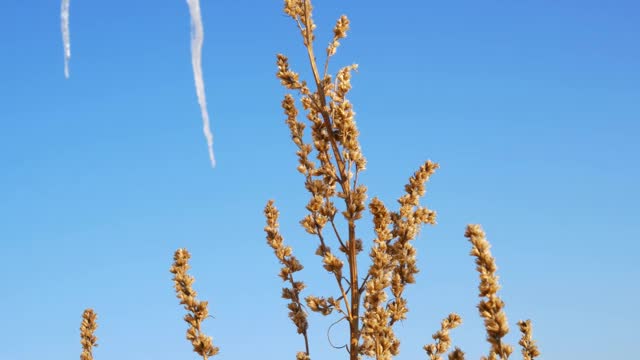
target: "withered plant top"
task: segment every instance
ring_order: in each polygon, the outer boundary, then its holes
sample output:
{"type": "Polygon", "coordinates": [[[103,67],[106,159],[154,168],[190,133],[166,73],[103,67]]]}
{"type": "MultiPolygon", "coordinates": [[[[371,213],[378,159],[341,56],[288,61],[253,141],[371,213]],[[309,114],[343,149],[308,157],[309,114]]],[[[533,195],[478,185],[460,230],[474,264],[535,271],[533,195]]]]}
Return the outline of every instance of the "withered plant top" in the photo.
{"type": "Polygon", "coordinates": [[[207,301],[200,301],[196,299],[197,293],[193,288],[194,278],[186,272],[191,268],[188,263],[190,256],[189,252],[185,249],[178,249],[174,255],[174,263],[169,272],[175,274],[173,278],[176,294],[187,313],[184,317],[184,321],[188,323],[189,327],[186,333],[186,337],[191,343],[194,351],[205,360],[219,352],[219,349],[213,345],[212,338],[204,334],[201,329],[201,324],[209,315],[207,301]]]}
{"type": "MultiPolygon", "coordinates": [[[[333,38],[325,49],[326,59],[321,72],[316,60],[314,45],[314,24],[311,1],[287,0],[283,11],[294,20],[301,34],[313,75],[313,88],[301,80],[299,74],[290,68],[287,57],[281,54],[277,56],[277,75],[284,87],[298,92],[302,107],[311,126],[309,143],[305,142],[304,132],[306,125],[298,119],[299,112],[293,96],[287,93],[282,104],[292,139],[297,148],[298,170],[305,177],[305,187],[311,195],[306,207],[308,214],[299,222],[308,233],[317,236],[319,243],[316,254],[322,258],[322,264],[335,280],[338,292],[333,296],[306,296],[305,301],[309,310],[325,315],[335,312],[349,324],[350,338],[346,349],[352,360],[363,354],[386,360],[399,353],[399,342],[393,331],[393,324],[407,317],[407,300],[403,296],[405,285],[415,282],[416,266],[415,250],[411,242],[416,238],[422,224],[435,224],[435,212],[420,205],[419,200],[425,193],[425,183],[439,166],[431,161],[425,162],[411,178],[405,188],[406,194],[399,199],[400,209],[392,212],[376,197],[370,202],[369,209],[374,219],[375,240],[370,252],[372,263],[365,275],[358,272],[358,255],[363,249],[363,242],[356,234],[356,225],[366,208],[367,188],[358,182],[358,176],[366,167],[366,160],[361,151],[353,106],[347,97],[351,87],[351,73],[358,68],[356,64],[342,67],[333,78],[328,72],[329,62],[349,30],[349,19],[341,15],[333,30],[333,38]],[[346,227],[346,233],[341,232],[336,215],[339,210],[346,227]],[[338,252],[332,251],[332,246],[337,246],[338,252]]],[[[290,278],[291,287],[282,296],[292,301],[290,308],[298,309],[299,293],[304,287],[303,282],[295,282],[290,278]]],[[[273,247],[274,237],[281,238],[280,234],[274,235],[273,216],[276,211],[272,201],[266,206],[268,242],[273,247]]],[[[294,310],[290,314],[300,333],[305,336],[305,352],[297,356],[301,358],[309,356],[305,315],[293,316],[294,310]],[[300,321],[304,317],[305,331],[300,332],[300,321]]],[[[286,263],[276,249],[276,254],[286,268],[291,266],[286,263]]],[[[297,270],[289,269],[287,275],[302,268],[296,259],[297,270]]]]}
{"type": "MultiPolygon", "coordinates": [[[[326,316],[335,313],[349,325],[349,341],[345,348],[351,360],[355,360],[363,355],[382,360],[388,360],[399,353],[400,342],[394,334],[393,327],[400,320],[405,319],[408,311],[407,301],[403,294],[406,285],[414,282],[417,271],[416,251],[412,243],[424,224],[436,224],[436,212],[420,205],[420,200],[426,193],[425,185],[439,165],[428,160],[413,174],[405,188],[405,194],[398,199],[399,209],[391,212],[379,198],[374,198],[367,204],[373,219],[375,237],[369,249],[371,264],[365,273],[358,270],[358,255],[364,248],[363,241],[356,235],[356,225],[366,208],[367,188],[358,182],[358,176],[366,167],[366,160],[361,151],[353,106],[347,97],[351,87],[351,76],[357,65],[350,65],[340,68],[334,77],[328,73],[329,63],[350,28],[347,16],[341,16],[334,27],[332,39],[326,48],[324,66],[319,67],[314,46],[316,24],[313,19],[311,0],[284,0],[284,13],[293,19],[300,33],[309,62],[313,79],[311,87],[291,68],[287,56],[277,54],[277,76],[284,87],[297,93],[310,126],[310,141],[305,141],[305,123],[298,119],[299,111],[292,93],[285,95],[282,105],[292,139],[297,148],[298,167],[310,196],[306,207],[307,213],[300,223],[307,232],[317,237],[319,243],[315,254],[322,258],[322,264],[336,282],[336,293],[323,296],[309,295],[304,299],[308,309],[326,316]],[[336,216],[340,212],[342,219],[336,216]]],[[[470,226],[468,232],[478,256],[478,270],[481,274],[481,302],[478,309],[484,318],[491,349],[489,358],[507,359],[513,349],[500,341],[508,330],[502,302],[497,295],[497,280],[493,259],[482,241],[484,235],[478,226],[470,226]]],[[[309,359],[308,320],[299,297],[305,286],[298,278],[295,282],[292,275],[303,267],[292,254],[291,248],[284,245],[277,223],[278,212],[272,200],[265,207],[267,240],[283,266],[280,277],[291,286],[283,290],[282,297],[289,300],[290,317],[304,338],[305,350],[298,353],[297,359],[309,359]]],[[[441,330],[433,335],[436,344],[425,345],[425,350],[431,359],[440,359],[450,348],[449,332],[463,321],[457,314],[450,314],[442,323],[441,330]]],[[[449,355],[449,359],[464,359],[464,353],[456,347],[449,355]]]]}
{"type": "Polygon", "coordinates": [[[93,360],[93,348],[98,346],[97,341],[97,337],[95,336],[95,332],[98,326],[97,321],[97,315],[93,309],[85,309],[82,315],[82,320],[80,328],[80,332],[81,340],[82,351],[80,357],[81,360],[93,360]]]}

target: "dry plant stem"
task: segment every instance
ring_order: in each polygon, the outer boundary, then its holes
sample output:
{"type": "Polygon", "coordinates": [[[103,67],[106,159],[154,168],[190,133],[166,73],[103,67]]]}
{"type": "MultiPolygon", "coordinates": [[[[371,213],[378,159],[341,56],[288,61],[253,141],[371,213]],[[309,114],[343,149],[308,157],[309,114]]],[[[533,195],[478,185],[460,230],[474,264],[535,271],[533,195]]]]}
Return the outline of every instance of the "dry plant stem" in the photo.
{"type": "Polygon", "coordinates": [[[482,299],[478,305],[479,312],[484,319],[484,323],[487,335],[487,340],[491,345],[491,349],[489,355],[489,359],[495,359],[497,355],[503,360],[508,359],[513,350],[511,346],[502,342],[503,337],[508,333],[509,329],[506,315],[503,309],[504,303],[497,294],[500,287],[496,273],[497,267],[494,259],[490,251],[490,245],[486,238],[485,234],[480,225],[468,225],[464,236],[468,238],[472,245],[471,255],[476,257],[476,268],[480,276],[479,295],[482,299]]]}
{"type": "Polygon", "coordinates": [[[80,330],[82,352],[80,356],[80,360],[93,360],[93,354],[92,352],[93,348],[98,346],[97,342],[97,338],[94,334],[98,326],[97,321],[97,316],[93,309],[86,309],[82,315],[82,320],[80,330]]]}
{"type": "Polygon", "coordinates": [[[540,355],[540,353],[535,342],[532,337],[532,327],[530,319],[525,321],[519,321],[518,323],[522,336],[519,343],[522,347],[522,354],[524,360],[532,360],[536,357],[540,355]]]}
{"type": "Polygon", "coordinates": [[[331,123],[331,118],[327,110],[326,95],[324,89],[321,85],[321,81],[318,70],[313,48],[312,29],[310,5],[310,0],[304,0],[304,16],[302,20],[304,28],[299,24],[300,29],[306,38],[304,40],[314,79],[319,97],[320,105],[320,113],[322,114],[325,126],[328,132],[332,147],[340,174],[339,182],[345,194],[349,195],[349,183],[344,181],[347,179],[345,164],[340,152],[335,138],[333,135],[333,131],[331,123]]]}
{"type": "MultiPolygon", "coordinates": [[[[460,316],[454,313],[452,313],[441,322],[441,329],[432,336],[436,343],[425,345],[424,348],[431,360],[441,360],[443,355],[448,351],[451,344],[451,340],[448,332],[461,324],[462,320],[460,316]]],[[[459,354],[455,354],[454,356],[459,356],[459,354]]]]}
{"type": "Polygon", "coordinates": [[[464,353],[461,349],[456,347],[449,355],[448,358],[450,360],[465,360],[464,353]]]}
{"type": "Polygon", "coordinates": [[[194,351],[205,360],[215,355],[219,352],[219,348],[214,346],[211,337],[204,334],[201,329],[201,324],[209,315],[207,301],[199,301],[196,299],[197,293],[193,288],[194,278],[187,273],[190,267],[188,263],[190,256],[189,252],[185,249],[178,249],[174,255],[174,262],[169,271],[174,274],[173,279],[177,298],[180,299],[180,303],[187,312],[184,319],[190,326],[186,333],[186,337],[191,343],[194,351]]]}
{"type": "MultiPolygon", "coordinates": [[[[310,357],[310,352],[309,345],[307,329],[305,328],[302,334],[304,338],[305,348],[305,354],[310,357]]],[[[302,308],[302,304],[299,297],[299,294],[295,294],[295,296],[293,300],[297,305],[301,310],[302,308]]],[[[293,278],[293,275],[290,275],[289,280],[290,283],[293,288],[295,286],[295,282],[293,278]]]]}
{"type": "Polygon", "coordinates": [[[269,201],[265,207],[264,212],[267,222],[264,229],[268,245],[273,249],[276,256],[283,266],[279,275],[283,281],[288,282],[292,287],[282,289],[282,298],[290,300],[288,307],[290,311],[289,316],[296,327],[298,333],[303,335],[305,344],[305,353],[298,353],[298,358],[303,359],[308,359],[310,355],[307,328],[308,330],[308,324],[300,297],[300,293],[304,287],[304,283],[295,281],[292,274],[303,269],[302,265],[293,254],[291,247],[285,245],[283,238],[280,233],[278,221],[279,213],[273,201],[269,201]]]}
{"type": "MultiPolygon", "coordinates": [[[[327,110],[326,97],[321,81],[314,53],[312,36],[313,26],[311,19],[310,0],[304,0],[303,5],[304,15],[302,18],[302,26],[298,21],[298,25],[304,37],[304,41],[314,78],[320,103],[320,112],[323,118],[325,126],[327,130],[340,175],[338,181],[345,195],[345,203],[349,206],[350,196],[350,185],[345,164],[334,136],[331,122],[331,118],[327,110]]],[[[350,331],[350,341],[349,352],[352,360],[357,360],[358,355],[359,335],[359,311],[360,295],[358,283],[357,255],[355,231],[355,222],[349,219],[348,224],[349,245],[348,254],[348,263],[350,271],[351,306],[349,319],[350,331]]]]}
{"type": "MultiPolygon", "coordinates": [[[[357,360],[358,355],[359,335],[359,311],[360,297],[358,281],[357,256],[355,229],[355,222],[349,219],[348,224],[349,247],[348,256],[348,263],[350,271],[350,277],[349,281],[351,290],[351,308],[349,320],[350,328],[350,344],[349,349],[351,360],[357,360]]],[[[350,200],[350,187],[344,161],[338,148],[333,132],[330,117],[326,109],[326,96],[323,88],[320,83],[320,79],[314,54],[310,28],[307,27],[307,44],[306,46],[321,104],[321,113],[323,117],[325,126],[329,135],[334,154],[340,174],[339,183],[345,195],[345,202],[348,207],[350,200]]],[[[305,0],[305,18],[307,22],[305,26],[309,26],[309,20],[311,15],[307,5],[309,2],[305,0]]]]}
{"type": "MultiPolygon", "coordinates": [[[[342,282],[342,278],[338,273],[333,273],[338,286],[341,293],[341,295],[338,299],[338,301],[342,300],[344,302],[347,313],[343,315],[345,315],[348,320],[352,318],[351,308],[342,282]]],[[[327,249],[321,230],[316,223],[317,231],[317,235],[321,243],[321,249],[326,249],[327,249]]],[[[323,257],[327,254],[325,250],[323,250],[321,254],[323,257]]],[[[337,309],[341,312],[343,310],[337,309]]]]}
{"type": "MultiPolygon", "coordinates": [[[[305,154],[307,145],[305,145],[302,139],[302,124],[297,122],[297,111],[293,103],[294,101],[289,94],[282,103],[283,107],[288,117],[287,122],[290,127],[294,141],[297,145],[299,150],[298,154],[305,154]]],[[[317,212],[310,208],[311,216],[313,222],[312,226],[316,235],[318,236],[321,246],[319,247],[320,253],[317,254],[324,258],[327,254],[329,248],[326,243],[322,233],[323,225],[320,225],[317,216],[317,212]]],[[[340,308],[336,309],[347,316],[347,320],[351,318],[351,310],[342,281],[342,277],[337,273],[333,273],[342,295],[337,300],[344,301],[347,312],[346,315],[340,308]]],[[[310,166],[307,162],[306,155],[304,155],[300,161],[306,175],[305,178],[306,184],[313,184],[310,166]]],[[[334,216],[330,216],[329,219],[335,234],[340,244],[344,247],[344,244],[335,225],[334,216]]],[[[325,194],[324,201],[327,203],[331,203],[329,196],[325,194]]]]}
{"type": "MultiPolygon", "coordinates": [[[[344,247],[345,247],[345,245],[339,233],[336,225],[334,219],[330,219],[330,222],[332,226],[332,228],[336,237],[336,238],[341,246],[344,247]]],[[[326,197],[326,201],[329,201],[328,197],[327,199],[326,197]]]]}
{"type": "MultiPolygon", "coordinates": [[[[338,286],[341,292],[341,297],[345,304],[345,306],[347,311],[346,315],[348,320],[352,318],[352,310],[350,307],[344,287],[342,283],[342,279],[338,274],[334,273],[335,278],[338,286]]],[[[321,244],[323,248],[326,248],[325,242],[320,230],[318,230],[318,236],[320,240],[321,244]]],[[[326,253],[321,254],[324,256],[325,254],[326,253]]]]}
{"type": "MultiPolygon", "coordinates": [[[[346,312],[347,310],[346,316],[349,321],[352,317],[352,311],[348,301],[344,287],[342,283],[342,278],[336,273],[334,273],[335,278],[338,286],[341,292],[341,297],[345,304],[346,312]]],[[[314,213],[314,222],[319,240],[321,244],[322,253],[320,255],[324,257],[328,248],[324,240],[324,236],[322,234],[322,229],[319,225],[316,219],[314,213]]],[[[330,221],[335,234],[340,244],[344,246],[334,221],[333,216],[330,221]]],[[[312,181],[310,172],[307,172],[307,181],[312,181]]],[[[329,202],[330,201],[328,197],[325,197],[325,201],[329,202]]]]}
{"type": "MultiPolygon", "coordinates": [[[[297,310],[302,311],[302,303],[300,299],[299,291],[294,291],[292,295],[292,301],[295,305],[297,310]]],[[[310,356],[307,328],[305,327],[302,331],[303,336],[305,345],[305,355],[310,356]]],[[[296,288],[296,281],[295,281],[292,273],[288,275],[288,280],[293,290],[296,288]]],[[[293,319],[295,323],[295,319],[293,319]]]]}

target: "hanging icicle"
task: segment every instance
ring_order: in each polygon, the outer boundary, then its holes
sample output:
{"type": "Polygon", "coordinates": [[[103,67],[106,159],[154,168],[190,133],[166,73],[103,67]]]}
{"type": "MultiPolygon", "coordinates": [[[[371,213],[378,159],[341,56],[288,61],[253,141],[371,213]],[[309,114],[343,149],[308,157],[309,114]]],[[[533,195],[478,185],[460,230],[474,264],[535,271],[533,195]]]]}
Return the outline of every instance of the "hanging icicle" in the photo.
{"type": "Polygon", "coordinates": [[[213,149],[213,136],[211,132],[209,117],[207,108],[204,83],[202,71],[202,50],[204,35],[199,0],[186,0],[189,7],[191,19],[191,41],[192,63],[193,68],[196,92],[202,115],[203,121],[203,130],[207,142],[209,155],[212,167],[215,167],[215,159],[213,149]]]}
{"type": "Polygon", "coordinates": [[[65,78],[69,79],[69,63],[71,55],[70,37],[69,28],[69,14],[70,0],[62,0],[61,7],[61,27],[62,37],[64,49],[64,68],[65,78]]]}

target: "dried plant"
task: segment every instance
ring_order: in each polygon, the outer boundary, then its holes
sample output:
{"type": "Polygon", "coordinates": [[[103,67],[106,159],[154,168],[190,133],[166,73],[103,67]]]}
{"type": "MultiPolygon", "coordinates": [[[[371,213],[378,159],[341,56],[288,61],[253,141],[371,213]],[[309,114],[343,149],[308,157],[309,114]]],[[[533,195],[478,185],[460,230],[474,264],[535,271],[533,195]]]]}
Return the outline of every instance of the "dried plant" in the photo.
{"type": "Polygon", "coordinates": [[[522,347],[522,354],[524,360],[532,360],[536,357],[540,355],[540,353],[535,342],[532,337],[532,327],[530,319],[525,321],[519,321],[518,323],[522,336],[519,343],[522,347]]]}
{"type": "Polygon", "coordinates": [[[184,319],[190,326],[186,333],[186,337],[191,343],[193,347],[193,351],[200,355],[205,360],[217,354],[219,349],[213,345],[212,338],[204,334],[201,329],[201,324],[209,315],[207,301],[199,301],[196,299],[197,293],[193,288],[194,278],[187,273],[190,267],[188,263],[190,256],[189,252],[185,249],[178,249],[174,255],[174,262],[170,270],[174,275],[173,279],[177,296],[180,300],[180,303],[188,313],[185,315],[184,319]]]}
{"type": "Polygon", "coordinates": [[[460,316],[454,313],[452,313],[441,322],[441,329],[431,337],[435,340],[434,344],[425,345],[424,349],[431,360],[440,360],[442,355],[446,353],[451,345],[451,340],[448,332],[461,324],[462,320],[460,316]]]}
{"type": "Polygon", "coordinates": [[[290,318],[295,325],[298,333],[303,335],[305,342],[305,352],[299,352],[297,358],[304,359],[308,357],[309,347],[307,329],[308,329],[307,314],[304,312],[302,303],[300,299],[300,293],[304,288],[304,283],[294,280],[294,274],[304,268],[292,253],[292,248],[284,245],[282,237],[279,232],[278,218],[279,214],[278,210],[273,206],[273,202],[269,202],[264,211],[267,221],[266,231],[268,244],[272,247],[276,256],[283,266],[279,275],[283,281],[288,283],[291,286],[282,289],[282,297],[290,301],[288,305],[290,318]]]}
{"type": "Polygon", "coordinates": [[[464,352],[459,348],[457,347],[449,354],[448,359],[451,360],[463,360],[465,359],[464,354],[464,352]]]}
{"type": "MultiPolygon", "coordinates": [[[[364,356],[382,360],[389,360],[400,353],[400,342],[393,331],[397,322],[406,319],[409,308],[404,293],[406,286],[414,283],[418,271],[413,243],[424,224],[436,225],[436,212],[419,204],[426,191],[426,183],[439,167],[437,163],[428,160],[410,177],[398,202],[398,211],[392,211],[376,196],[367,204],[367,188],[359,182],[359,174],[366,169],[366,160],[361,151],[353,106],[347,97],[351,87],[351,74],[358,68],[355,64],[342,67],[333,78],[328,72],[329,63],[349,30],[350,22],[343,14],[333,28],[333,37],[326,48],[326,57],[321,74],[314,50],[315,28],[311,0],[285,0],[284,12],[294,20],[301,35],[313,76],[312,88],[290,67],[288,57],[277,54],[277,77],[287,89],[296,91],[310,125],[310,140],[305,140],[305,123],[298,120],[299,112],[294,97],[290,94],[285,95],[282,105],[292,140],[297,148],[298,170],[304,177],[305,188],[310,193],[305,215],[300,222],[301,226],[318,240],[316,255],[322,259],[322,265],[336,284],[335,293],[326,296],[310,295],[301,297],[306,285],[297,276],[304,266],[293,254],[292,248],[284,244],[278,222],[279,212],[271,199],[264,208],[266,240],[282,266],[279,275],[286,284],[280,296],[288,301],[289,317],[304,340],[304,351],[297,352],[296,360],[310,360],[309,326],[307,309],[325,316],[337,315],[337,322],[346,321],[350,332],[345,348],[351,360],[357,360],[364,356]],[[356,227],[367,207],[372,217],[375,236],[368,251],[371,262],[365,272],[358,268],[358,256],[364,249],[363,240],[357,236],[356,227]]],[[[497,294],[499,289],[497,267],[484,232],[479,225],[468,225],[465,235],[470,242],[480,278],[478,311],[483,318],[490,349],[486,360],[508,359],[514,349],[502,340],[509,330],[503,302],[497,294]]],[[[188,274],[190,253],[185,249],[177,249],[171,269],[176,293],[187,313],[183,319],[190,325],[186,335],[196,353],[206,360],[219,352],[211,338],[202,332],[201,324],[209,315],[207,301],[198,301],[193,286],[194,278],[188,274]]],[[[462,318],[453,312],[441,322],[441,328],[432,336],[434,343],[423,346],[430,360],[440,360],[446,355],[449,360],[464,360],[466,354],[459,348],[451,349],[450,331],[462,324],[462,318]]],[[[81,330],[83,351],[80,360],[92,360],[92,347],[97,345],[93,333],[97,327],[95,313],[89,308],[83,315],[81,330]]],[[[531,333],[531,321],[519,321],[523,360],[531,360],[540,355],[531,333]]]]}
{"type": "Polygon", "coordinates": [[[497,294],[500,287],[496,273],[497,267],[494,259],[490,251],[490,244],[486,239],[485,234],[479,225],[468,225],[465,235],[468,238],[472,245],[471,255],[476,257],[476,268],[480,276],[479,296],[483,298],[478,305],[478,310],[483,318],[487,334],[487,341],[491,344],[491,348],[488,359],[492,359],[498,356],[502,359],[507,359],[513,351],[511,346],[502,342],[502,338],[508,333],[509,328],[506,316],[503,310],[504,303],[497,294]]]}
{"type": "MultiPolygon", "coordinates": [[[[357,255],[363,250],[362,240],[356,237],[356,225],[366,207],[367,187],[358,183],[358,175],[366,168],[366,161],[361,151],[353,106],[346,97],[351,88],[351,73],[358,68],[356,64],[339,69],[334,81],[328,73],[329,60],[336,52],[341,40],[347,36],[350,20],[342,15],[333,29],[334,36],[327,47],[323,73],[318,70],[313,44],[315,24],[312,17],[312,6],[310,0],[285,2],[284,12],[294,20],[301,34],[311,66],[315,85],[313,90],[290,69],[287,57],[281,54],[277,55],[278,77],[286,88],[299,91],[301,102],[311,124],[311,143],[305,143],[303,133],[305,125],[297,119],[298,112],[293,96],[287,94],[282,103],[293,141],[298,148],[298,169],[305,177],[305,186],[311,195],[307,207],[308,213],[300,222],[307,232],[316,236],[320,243],[316,252],[322,259],[324,268],[333,275],[339,290],[337,296],[308,296],[305,300],[310,310],[326,315],[335,311],[348,322],[350,336],[347,348],[351,359],[357,359],[361,354],[387,360],[399,352],[399,342],[392,331],[394,323],[405,318],[408,310],[403,293],[406,284],[413,283],[416,272],[415,251],[411,242],[418,235],[421,224],[435,224],[435,212],[419,205],[419,198],[425,194],[425,183],[439,166],[429,160],[415,173],[406,187],[406,194],[399,199],[401,206],[399,212],[390,212],[380,200],[374,199],[369,206],[373,216],[377,238],[370,254],[372,262],[367,276],[361,279],[358,269],[357,255]],[[347,227],[346,235],[340,234],[335,198],[342,199],[342,216],[347,227]],[[339,244],[339,253],[333,252],[327,243],[330,236],[339,244]],[[316,153],[316,161],[308,158],[314,149],[316,153]],[[330,229],[325,233],[327,224],[330,229]]],[[[267,240],[272,244],[272,221],[267,214],[267,240]]],[[[271,201],[264,212],[269,214],[274,205],[271,201]]],[[[305,355],[310,356],[307,345],[305,355]]]]}
{"type": "MultiPolygon", "coordinates": [[[[347,97],[351,87],[351,76],[357,65],[349,65],[339,69],[334,77],[328,73],[330,59],[336,54],[340,41],[346,37],[351,23],[345,15],[341,16],[334,27],[332,39],[326,49],[326,57],[321,72],[314,47],[316,25],[313,21],[311,0],[284,0],[284,13],[293,19],[300,33],[309,62],[313,79],[311,86],[292,70],[287,57],[277,54],[277,76],[284,87],[297,93],[310,125],[310,140],[305,140],[305,123],[298,120],[299,112],[293,94],[285,95],[282,105],[291,137],[297,148],[298,170],[304,177],[305,187],[309,193],[308,212],[300,222],[305,231],[317,237],[319,244],[315,254],[322,258],[322,265],[336,282],[336,293],[331,296],[310,295],[305,298],[306,308],[325,316],[335,313],[349,324],[349,342],[345,347],[351,360],[356,360],[363,355],[382,360],[390,359],[399,353],[400,342],[394,334],[393,327],[400,320],[405,319],[408,311],[407,300],[403,295],[406,285],[414,283],[417,271],[416,251],[412,243],[424,224],[436,224],[436,212],[419,204],[425,193],[425,184],[438,167],[437,163],[427,161],[413,174],[405,188],[405,194],[398,199],[399,209],[391,212],[379,198],[373,198],[367,205],[372,216],[375,235],[369,253],[371,264],[365,274],[358,271],[358,254],[364,250],[363,241],[356,235],[356,226],[366,208],[367,188],[358,182],[358,176],[366,167],[366,160],[361,151],[353,106],[347,97]],[[338,252],[331,251],[331,243],[337,244],[338,252]]],[[[481,280],[480,289],[482,300],[478,306],[484,321],[491,348],[488,359],[507,359],[513,350],[501,340],[508,331],[507,320],[503,310],[504,304],[497,294],[498,286],[495,263],[489,251],[489,246],[479,225],[470,225],[466,232],[472,243],[481,280]]],[[[298,352],[298,359],[310,359],[307,315],[300,299],[305,284],[298,279],[294,282],[293,273],[302,270],[302,265],[292,254],[291,248],[284,245],[277,223],[278,213],[272,200],[265,207],[267,241],[283,266],[279,275],[292,286],[283,290],[282,297],[289,301],[289,315],[305,342],[305,352],[298,352]]],[[[463,321],[457,314],[451,314],[442,322],[440,331],[433,335],[435,342],[424,347],[430,359],[441,359],[449,350],[451,343],[449,332],[463,321]]],[[[465,359],[462,350],[456,348],[448,355],[448,359],[465,359]]],[[[537,349],[529,351],[532,339],[520,341],[527,354],[537,354],[537,349]]]]}
{"type": "MultiPolygon", "coordinates": [[[[476,258],[476,268],[480,276],[479,295],[482,299],[478,306],[480,314],[483,318],[487,335],[487,341],[492,345],[487,359],[508,359],[514,349],[502,340],[509,330],[507,319],[504,310],[504,303],[497,294],[500,287],[496,273],[497,267],[494,259],[490,251],[490,245],[480,225],[468,225],[465,235],[472,244],[471,255],[476,258]]],[[[532,337],[532,326],[530,320],[517,322],[523,336],[519,342],[522,347],[523,360],[531,360],[540,355],[539,351],[532,337]]]]}
{"type": "Polygon", "coordinates": [[[82,315],[82,320],[80,328],[80,332],[82,351],[80,357],[81,360],[93,360],[93,348],[98,346],[97,342],[97,338],[94,334],[98,326],[97,321],[97,315],[93,309],[85,309],[82,315]]]}

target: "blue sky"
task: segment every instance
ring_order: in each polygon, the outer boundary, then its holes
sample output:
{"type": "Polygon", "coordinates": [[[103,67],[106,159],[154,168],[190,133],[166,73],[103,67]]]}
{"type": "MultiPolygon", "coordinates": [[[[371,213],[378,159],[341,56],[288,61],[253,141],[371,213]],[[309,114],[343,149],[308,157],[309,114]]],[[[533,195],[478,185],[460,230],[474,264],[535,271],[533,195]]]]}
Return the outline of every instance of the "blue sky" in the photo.
{"type": "MultiPolygon", "coordinates": [[[[275,78],[275,53],[286,53],[295,69],[308,76],[305,53],[292,21],[281,13],[281,1],[201,1],[205,33],[203,64],[218,167],[210,169],[193,82],[190,58],[188,9],[185,1],[71,1],[71,80],[64,80],[58,2],[0,1],[0,39],[4,50],[0,60],[0,247],[4,278],[0,301],[0,359],[23,360],[44,357],[55,360],[79,357],[78,329],[83,308],[95,307],[99,318],[97,359],[196,359],[184,337],[183,313],[173,293],[169,268],[175,248],[186,247],[192,252],[196,288],[214,313],[206,328],[221,348],[220,359],[291,358],[304,345],[286,316],[277,262],[264,240],[262,208],[272,197],[280,208],[282,233],[304,264],[309,294],[328,295],[334,289],[313,251],[317,243],[298,227],[307,199],[280,106],[284,92],[275,78]]],[[[331,69],[354,62],[361,66],[354,78],[352,96],[368,169],[361,177],[370,194],[393,206],[407,179],[424,160],[433,159],[442,165],[429,184],[425,204],[439,212],[438,226],[425,228],[416,244],[421,272],[407,292],[411,313],[396,329],[403,343],[400,359],[426,358],[421,348],[449,312],[461,313],[465,323],[453,332],[453,339],[473,360],[488,349],[477,309],[477,277],[464,233],[466,223],[482,223],[497,259],[506,309],[513,330],[508,339],[517,344],[516,320],[531,317],[543,359],[627,358],[634,350],[640,300],[637,235],[640,170],[640,90],[639,5],[634,1],[466,1],[432,2],[409,0],[401,2],[316,1],[319,47],[324,45],[339,14],[346,13],[353,24],[348,38],[343,41],[331,69]]],[[[314,359],[343,356],[326,343],[327,320],[311,315],[311,349],[314,359]]],[[[360,224],[366,241],[371,239],[368,219],[360,224]]],[[[335,329],[330,335],[337,344],[343,330],[335,329]]]]}

